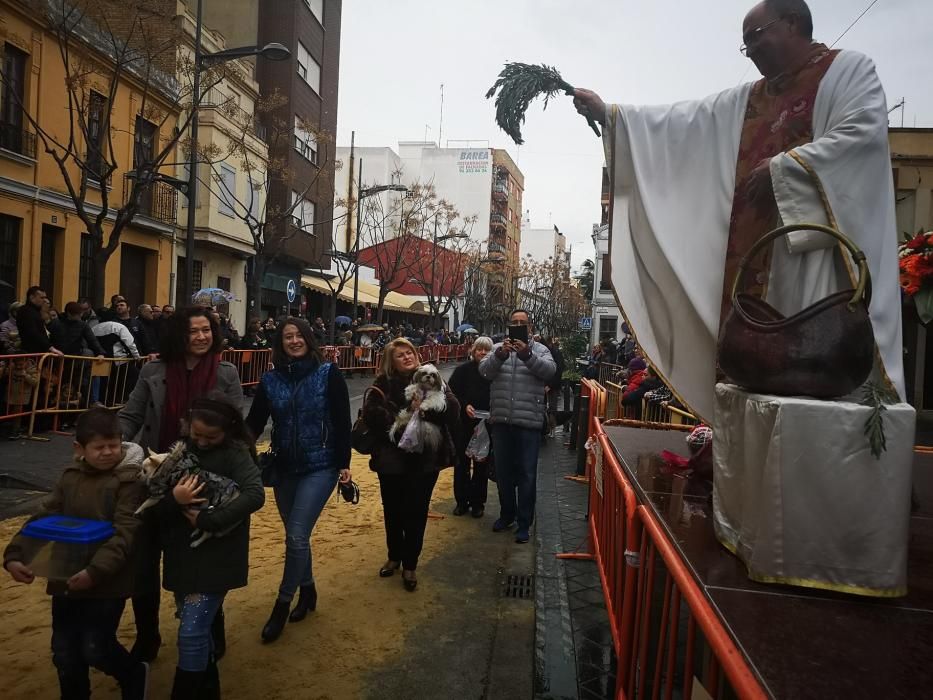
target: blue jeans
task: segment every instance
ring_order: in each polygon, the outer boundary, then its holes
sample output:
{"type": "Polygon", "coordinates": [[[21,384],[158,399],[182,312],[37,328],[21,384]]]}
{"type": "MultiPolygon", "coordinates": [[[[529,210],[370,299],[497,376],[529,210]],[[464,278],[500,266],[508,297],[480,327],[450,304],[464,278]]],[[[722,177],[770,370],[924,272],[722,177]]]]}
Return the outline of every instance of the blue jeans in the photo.
{"type": "Polygon", "coordinates": [[[511,522],[517,519],[518,530],[527,532],[534,520],[537,462],[541,438],[541,428],[524,428],[510,425],[492,424],[492,436],[495,459],[496,480],[501,510],[500,517],[504,522],[511,522]]]}
{"type": "Polygon", "coordinates": [[[199,672],[207,669],[213,649],[213,642],[211,634],[211,627],[215,616],[223,603],[226,593],[199,593],[187,594],[175,593],[176,616],[179,620],[178,643],[178,668],[184,671],[199,672]]]}
{"type": "Polygon", "coordinates": [[[281,602],[291,602],[299,586],[310,586],[313,582],[311,545],[310,540],[313,529],[328,499],[334,492],[338,478],[338,469],[328,469],[304,474],[283,474],[274,489],[276,504],[285,528],[285,539],[286,549],[284,570],[278,597],[281,602]]]}

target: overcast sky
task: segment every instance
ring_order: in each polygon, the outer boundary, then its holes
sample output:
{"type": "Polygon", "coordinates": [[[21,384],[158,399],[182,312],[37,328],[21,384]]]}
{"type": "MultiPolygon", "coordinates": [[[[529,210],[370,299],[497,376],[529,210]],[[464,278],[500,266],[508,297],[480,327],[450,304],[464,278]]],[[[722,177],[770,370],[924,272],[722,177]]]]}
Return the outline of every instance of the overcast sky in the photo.
{"type": "MultiPolygon", "coordinates": [[[[703,96],[761,76],[739,52],[742,18],[754,3],[750,0],[597,0],[391,0],[343,0],[337,144],[349,146],[351,130],[355,130],[357,145],[397,147],[398,140],[437,140],[440,127],[440,84],[445,84],[441,145],[461,146],[463,141],[507,149],[525,175],[524,207],[530,211],[533,226],[557,225],[573,246],[573,265],[592,255],[591,224],[599,222],[602,145],[573,108],[571,98],[556,98],[544,113],[538,101],[528,111],[520,150],[495,126],[493,101],[483,98],[506,61],[553,64],[572,85],[594,89],[608,102],[663,103],[703,96]]],[[[905,97],[904,126],[933,127],[933,0],[881,0],[840,40],[838,47],[860,50],[874,58],[891,107],[905,97]]],[[[832,44],[872,0],[811,0],[815,39],[832,44]]],[[[899,109],[891,114],[891,125],[901,125],[899,109]]]]}

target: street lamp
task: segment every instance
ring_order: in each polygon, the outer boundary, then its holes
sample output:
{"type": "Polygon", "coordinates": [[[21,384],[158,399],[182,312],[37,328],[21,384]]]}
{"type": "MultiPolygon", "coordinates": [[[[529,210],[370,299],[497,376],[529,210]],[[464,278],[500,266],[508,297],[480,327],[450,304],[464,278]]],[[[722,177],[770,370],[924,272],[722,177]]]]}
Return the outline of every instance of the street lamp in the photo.
{"type": "Polygon", "coordinates": [[[270,43],[262,47],[252,46],[231,48],[212,53],[202,53],[201,41],[202,35],[202,0],[197,0],[194,51],[194,76],[190,119],[189,174],[187,188],[188,210],[185,249],[185,272],[183,290],[185,306],[191,301],[193,279],[197,193],[198,138],[199,125],[200,75],[207,66],[251,56],[260,56],[268,60],[281,61],[289,59],[291,55],[290,50],[280,43],[270,43]]]}
{"type": "Polygon", "coordinates": [[[388,185],[378,185],[369,187],[364,189],[362,186],[362,166],[363,162],[360,158],[359,167],[358,194],[357,229],[354,245],[354,282],[353,305],[353,320],[356,319],[358,308],[359,255],[361,226],[362,204],[363,198],[386,191],[409,192],[408,188],[400,184],[388,185]]]}
{"type": "MultiPolygon", "coordinates": [[[[437,247],[438,243],[448,240],[469,238],[468,234],[462,232],[454,234],[445,235],[440,237],[437,236],[437,230],[438,224],[437,215],[435,215],[433,237],[432,260],[430,285],[431,291],[430,299],[434,299],[439,312],[440,305],[435,296],[436,292],[435,277],[437,254],[437,247]]],[[[434,321],[440,320],[435,318],[434,321]]]]}

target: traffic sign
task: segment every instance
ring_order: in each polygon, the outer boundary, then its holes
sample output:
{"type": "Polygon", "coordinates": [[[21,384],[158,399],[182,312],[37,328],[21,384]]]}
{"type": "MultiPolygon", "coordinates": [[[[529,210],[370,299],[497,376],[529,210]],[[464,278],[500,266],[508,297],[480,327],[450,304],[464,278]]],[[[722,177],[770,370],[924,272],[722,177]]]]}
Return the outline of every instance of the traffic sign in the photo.
{"type": "Polygon", "coordinates": [[[295,301],[297,294],[297,287],[295,282],[293,279],[289,279],[286,286],[286,293],[287,299],[289,303],[293,303],[295,301]]]}
{"type": "Polygon", "coordinates": [[[587,331],[592,330],[592,317],[582,317],[579,321],[579,326],[580,330],[587,331]]]}

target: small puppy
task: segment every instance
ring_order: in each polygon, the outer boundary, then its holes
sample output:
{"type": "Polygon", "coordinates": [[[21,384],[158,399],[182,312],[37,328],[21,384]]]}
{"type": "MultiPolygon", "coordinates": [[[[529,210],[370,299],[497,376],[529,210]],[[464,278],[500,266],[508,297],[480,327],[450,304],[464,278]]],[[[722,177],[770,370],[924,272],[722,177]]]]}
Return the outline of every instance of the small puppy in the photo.
{"type": "MultiPolygon", "coordinates": [[[[135,510],[136,515],[155,505],[163,498],[167,496],[171,497],[171,491],[180,480],[190,474],[196,475],[201,483],[207,484],[198,497],[205,498],[207,502],[194,506],[201,510],[225,504],[239,497],[238,485],[231,479],[201,469],[195,456],[186,451],[184,442],[180,441],[174,444],[166,454],[156,454],[149,450],[149,456],[144,460],[139,477],[147,482],[149,497],[135,510]]],[[[191,547],[197,547],[212,536],[224,536],[236,527],[238,523],[224,530],[213,533],[205,532],[195,529],[191,536],[191,547]]]]}
{"type": "MultiPolygon", "coordinates": [[[[443,440],[442,430],[436,425],[424,420],[417,420],[415,426],[416,430],[410,432],[408,428],[414,414],[407,408],[399,412],[389,432],[390,439],[394,442],[402,435],[399,445],[401,449],[411,452],[437,451],[443,440]]],[[[405,396],[409,404],[417,396],[421,396],[420,410],[427,411],[444,412],[446,408],[445,384],[437,368],[431,364],[422,365],[414,374],[411,383],[405,388],[405,396]]]]}

